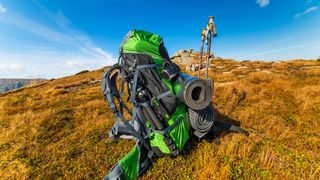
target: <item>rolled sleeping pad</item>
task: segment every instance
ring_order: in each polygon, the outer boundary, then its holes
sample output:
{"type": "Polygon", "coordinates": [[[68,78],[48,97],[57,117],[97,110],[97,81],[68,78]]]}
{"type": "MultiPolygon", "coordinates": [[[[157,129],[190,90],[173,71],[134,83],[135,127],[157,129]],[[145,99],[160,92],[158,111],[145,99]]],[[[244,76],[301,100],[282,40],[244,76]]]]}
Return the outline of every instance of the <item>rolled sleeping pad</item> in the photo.
{"type": "Polygon", "coordinates": [[[214,124],[215,120],[215,113],[212,107],[208,106],[207,107],[201,110],[194,110],[190,108],[188,108],[188,119],[193,132],[198,138],[201,138],[207,134],[212,128],[214,124]]]}
{"type": "Polygon", "coordinates": [[[192,76],[187,75],[187,74],[180,73],[180,74],[176,79],[174,83],[174,87],[175,93],[179,100],[186,104],[186,105],[192,109],[196,110],[200,110],[205,108],[210,104],[213,94],[213,80],[206,79],[202,79],[192,76]]]}

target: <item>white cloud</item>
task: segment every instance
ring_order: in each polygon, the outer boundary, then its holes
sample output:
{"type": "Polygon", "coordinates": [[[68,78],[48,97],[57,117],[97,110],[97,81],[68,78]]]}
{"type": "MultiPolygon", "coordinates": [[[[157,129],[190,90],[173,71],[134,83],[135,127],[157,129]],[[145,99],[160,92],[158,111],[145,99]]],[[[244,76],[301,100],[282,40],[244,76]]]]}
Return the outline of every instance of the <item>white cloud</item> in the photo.
{"type": "Polygon", "coordinates": [[[257,0],[256,3],[261,7],[266,7],[268,4],[269,6],[270,0],[257,0]]]}
{"type": "Polygon", "coordinates": [[[25,69],[24,67],[18,64],[0,64],[0,71],[7,72],[16,71],[14,72],[18,71],[21,71],[25,69]]]}
{"type": "Polygon", "coordinates": [[[80,62],[76,60],[69,60],[71,61],[66,61],[65,64],[67,68],[85,68],[87,65],[84,63],[80,62]]]}
{"type": "Polygon", "coordinates": [[[318,8],[318,6],[314,6],[307,8],[305,11],[298,13],[293,17],[298,18],[302,16],[310,13],[317,10],[318,8]]]}
{"type": "Polygon", "coordinates": [[[8,10],[5,8],[4,8],[2,4],[0,2],[0,13],[4,13],[8,10]]]}
{"type": "Polygon", "coordinates": [[[12,54],[5,54],[0,52],[0,61],[1,59],[0,68],[0,78],[23,78],[27,77],[38,78],[48,78],[46,79],[62,77],[75,74],[76,73],[85,70],[95,70],[103,67],[110,64],[105,59],[101,57],[97,57],[93,58],[92,56],[81,55],[72,53],[66,54],[61,53],[57,52],[55,54],[48,56],[44,56],[41,54],[26,54],[22,53],[12,54]]]}

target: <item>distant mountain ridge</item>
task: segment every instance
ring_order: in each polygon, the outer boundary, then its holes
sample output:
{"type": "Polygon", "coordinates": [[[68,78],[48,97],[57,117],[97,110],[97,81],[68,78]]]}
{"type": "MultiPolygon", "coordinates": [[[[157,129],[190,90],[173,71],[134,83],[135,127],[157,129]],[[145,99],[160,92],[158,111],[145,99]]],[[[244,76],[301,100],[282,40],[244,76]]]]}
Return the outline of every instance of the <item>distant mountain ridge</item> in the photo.
{"type": "Polygon", "coordinates": [[[40,81],[42,81],[45,79],[0,79],[0,93],[10,91],[16,89],[21,88],[32,83],[40,81]]]}

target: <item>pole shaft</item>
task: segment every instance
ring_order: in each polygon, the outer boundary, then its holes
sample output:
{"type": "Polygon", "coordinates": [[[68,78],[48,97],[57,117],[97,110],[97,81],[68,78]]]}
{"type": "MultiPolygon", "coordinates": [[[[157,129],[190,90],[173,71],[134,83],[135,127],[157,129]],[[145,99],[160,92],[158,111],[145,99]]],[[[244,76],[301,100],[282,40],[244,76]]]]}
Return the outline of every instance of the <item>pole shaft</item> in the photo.
{"type": "Polygon", "coordinates": [[[200,51],[200,56],[198,68],[198,76],[200,79],[201,73],[202,62],[203,54],[204,42],[204,38],[202,38],[201,46],[200,51]]]}
{"type": "Polygon", "coordinates": [[[207,49],[207,56],[206,67],[205,78],[207,79],[208,78],[208,74],[209,62],[210,56],[211,42],[211,32],[209,32],[208,42],[207,49]]]}

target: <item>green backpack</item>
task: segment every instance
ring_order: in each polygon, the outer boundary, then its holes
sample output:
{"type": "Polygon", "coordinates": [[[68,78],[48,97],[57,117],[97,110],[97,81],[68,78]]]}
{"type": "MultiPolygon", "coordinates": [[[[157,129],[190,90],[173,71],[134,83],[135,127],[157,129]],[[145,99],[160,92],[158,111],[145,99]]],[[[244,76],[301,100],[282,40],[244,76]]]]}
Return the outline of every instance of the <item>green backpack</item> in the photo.
{"type": "Polygon", "coordinates": [[[215,120],[214,110],[209,105],[211,101],[213,93],[213,81],[201,79],[181,73],[179,67],[170,60],[168,54],[161,37],[155,34],[139,30],[133,30],[128,32],[123,41],[120,48],[120,54],[118,62],[109,69],[103,76],[102,87],[105,98],[114,114],[115,123],[110,132],[110,139],[127,138],[135,139],[137,143],[135,147],[112,168],[105,179],[135,179],[144,172],[153,164],[155,158],[167,155],[176,156],[187,147],[191,134],[201,138],[205,135],[213,128],[215,120]],[[126,103],[122,100],[125,85],[126,84],[132,111],[127,107],[126,103]],[[126,119],[124,114],[131,114],[131,120],[126,119]]]}

